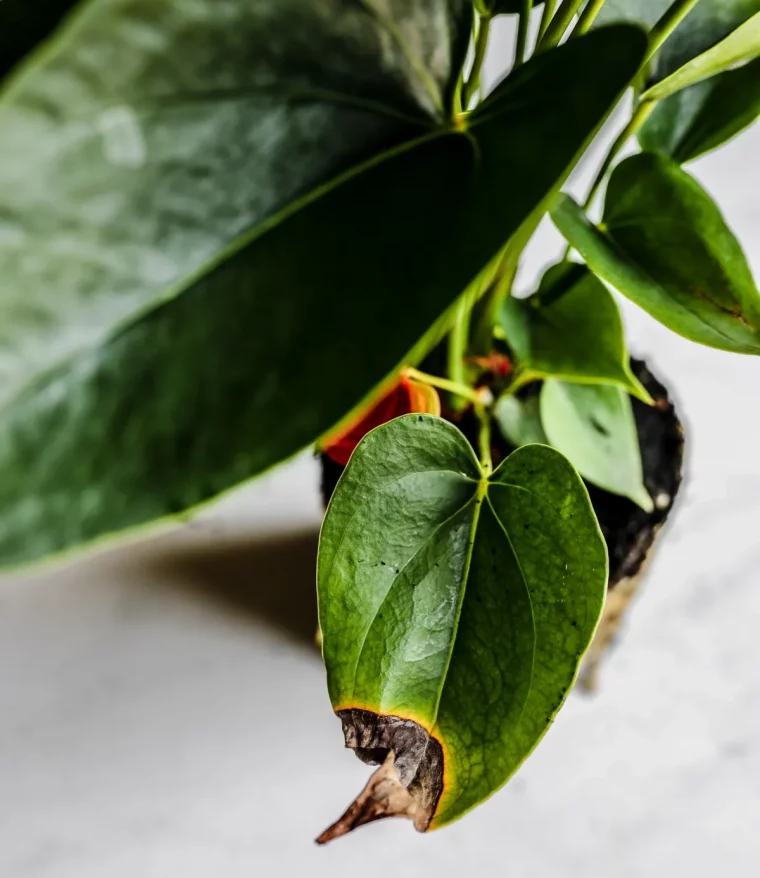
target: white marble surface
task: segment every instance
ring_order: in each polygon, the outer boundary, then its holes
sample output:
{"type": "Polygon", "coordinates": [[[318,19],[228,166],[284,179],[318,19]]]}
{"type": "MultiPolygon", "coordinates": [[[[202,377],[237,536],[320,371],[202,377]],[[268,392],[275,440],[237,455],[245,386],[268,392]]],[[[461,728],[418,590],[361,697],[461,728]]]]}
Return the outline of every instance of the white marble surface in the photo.
{"type": "MultiPolygon", "coordinates": [[[[672,384],[690,430],[688,486],[626,628],[624,643],[609,659],[596,697],[574,695],[531,760],[507,788],[462,822],[424,838],[403,821],[380,823],[322,850],[311,840],[356,794],[369,770],[342,748],[340,726],[330,712],[319,656],[309,642],[314,626],[313,565],[320,514],[314,463],[307,455],[224,501],[213,513],[168,535],[56,570],[0,582],[0,875],[4,878],[249,878],[254,875],[325,876],[513,875],[522,878],[665,878],[670,875],[752,877],[760,874],[760,661],[760,454],[760,361],[696,347],[676,337],[631,306],[625,308],[631,344],[672,384]]],[[[696,165],[694,171],[719,200],[760,275],[760,127],[696,165]]],[[[531,251],[524,284],[557,247],[557,240],[547,226],[531,251]]]]}

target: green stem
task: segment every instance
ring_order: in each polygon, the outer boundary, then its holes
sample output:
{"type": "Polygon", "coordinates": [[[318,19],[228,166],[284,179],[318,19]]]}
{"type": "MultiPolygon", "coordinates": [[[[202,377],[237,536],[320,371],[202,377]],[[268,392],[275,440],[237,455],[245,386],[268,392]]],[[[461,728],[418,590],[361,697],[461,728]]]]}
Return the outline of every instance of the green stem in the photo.
{"type": "Polygon", "coordinates": [[[475,405],[475,410],[480,423],[478,439],[479,441],[479,450],[481,465],[485,475],[489,477],[493,468],[491,450],[491,422],[490,415],[485,406],[480,402],[475,405]]]}
{"type": "Polygon", "coordinates": [[[649,48],[646,62],[650,61],[654,55],[687,15],[691,12],[699,0],[676,0],[654,25],[649,35],[649,48]]]}
{"type": "Polygon", "coordinates": [[[520,227],[510,239],[502,250],[501,257],[492,282],[484,300],[475,335],[479,349],[486,353],[492,349],[493,330],[499,318],[499,314],[505,300],[511,295],[513,284],[517,274],[522,254],[536,231],[545,213],[536,210],[520,227]]]}
{"type": "Polygon", "coordinates": [[[518,67],[525,61],[531,14],[533,7],[533,0],[522,0],[522,6],[520,12],[517,39],[515,53],[514,67],[518,67]]]}
{"type": "Polygon", "coordinates": [[[537,46],[541,42],[552,20],[557,4],[558,0],[545,0],[544,6],[537,39],[537,46]]]}
{"type": "Polygon", "coordinates": [[[464,112],[468,110],[472,99],[480,86],[481,73],[486,54],[492,18],[491,13],[478,13],[478,24],[473,65],[463,91],[462,104],[464,112]]]}
{"type": "Polygon", "coordinates": [[[628,123],[615,140],[602,164],[592,185],[584,205],[587,210],[591,207],[605,180],[606,176],[615,160],[630,138],[637,133],[654,109],[656,102],[652,101],[646,101],[639,104],[628,123]]]}
{"type": "Polygon", "coordinates": [[[467,350],[469,336],[470,314],[470,304],[468,295],[463,295],[456,307],[455,320],[449,335],[447,366],[449,378],[454,382],[461,385],[467,385],[464,361],[467,350]]]}
{"type": "Polygon", "coordinates": [[[603,6],[606,0],[588,0],[587,5],[580,16],[572,35],[577,36],[585,34],[590,28],[603,6]]]}
{"type": "Polygon", "coordinates": [[[421,383],[440,389],[468,400],[477,405],[481,404],[480,398],[476,391],[465,384],[461,383],[420,371],[411,367],[407,367],[406,372],[409,378],[421,383]]]}
{"type": "Polygon", "coordinates": [[[585,0],[564,0],[560,6],[541,40],[539,47],[541,51],[551,48],[558,45],[575,16],[585,0]]]}
{"type": "Polygon", "coordinates": [[[492,337],[494,327],[498,322],[501,309],[506,299],[511,295],[519,264],[520,254],[513,251],[506,251],[502,267],[489,295],[485,319],[492,337]]]}

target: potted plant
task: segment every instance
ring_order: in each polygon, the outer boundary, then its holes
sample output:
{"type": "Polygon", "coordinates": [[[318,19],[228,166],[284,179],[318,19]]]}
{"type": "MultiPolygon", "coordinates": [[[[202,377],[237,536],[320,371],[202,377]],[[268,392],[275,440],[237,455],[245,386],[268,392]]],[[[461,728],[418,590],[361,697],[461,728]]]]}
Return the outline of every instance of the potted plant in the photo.
{"type": "Polygon", "coordinates": [[[760,114],[760,2],[754,0],[263,0],[4,2],[0,14],[0,425],[0,565],[33,563],[177,517],[315,443],[322,459],[326,511],[318,560],[319,609],[329,693],[349,747],[378,770],[344,816],[319,838],[323,842],[380,817],[406,815],[422,831],[454,821],[503,785],[537,745],[573,685],[612,591],[596,654],[609,637],[681,483],[682,432],[668,393],[647,364],[629,357],[612,288],[696,343],[742,354],[760,354],[760,296],[741,249],[714,201],[683,165],[738,133],[760,114]],[[522,252],[547,213],[568,241],[568,251],[526,299],[511,295],[522,252]],[[620,99],[632,109],[581,206],[561,189],[620,99]],[[511,72],[488,94],[479,82],[493,20],[503,14],[518,16],[511,72]],[[640,151],[621,160],[623,148],[636,136],[640,151]]]}

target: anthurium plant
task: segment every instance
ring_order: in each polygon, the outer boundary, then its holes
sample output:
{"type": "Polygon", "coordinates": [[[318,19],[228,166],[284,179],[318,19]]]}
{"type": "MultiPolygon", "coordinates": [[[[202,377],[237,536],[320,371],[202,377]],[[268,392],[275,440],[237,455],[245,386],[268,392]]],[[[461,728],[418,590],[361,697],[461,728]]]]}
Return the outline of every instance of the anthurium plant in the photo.
{"type": "Polygon", "coordinates": [[[328,505],[318,558],[319,615],[329,693],[349,747],[378,770],[344,816],[319,838],[323,842],[380,817],[404,815],[421,831],[446,826],[491,795],[512,776],[546,732],[574,682],[603,612],[607,589],[632,575],[678,490],[681,435],[668,394],[643,362],[629,358],[614,290],[693,342],[742,354],[760,354],[760,295],[741,248],[719,208],[684,165],[736,135],[760,115],[760,0],[150,0],[1,0],[0,13],[0,565],[25,565],[182,515],[314,444],[322,456],[328,505]],[[511,295],[522,252],[548,213],[569,246],[526,299],[511,295]],[[563,185],[620,101],[630,111],[583,204],[563,193],[563,185]],[[516,22],[510,72],[490,91],[481,78],[493,20],[504,14],[516,22]]]}

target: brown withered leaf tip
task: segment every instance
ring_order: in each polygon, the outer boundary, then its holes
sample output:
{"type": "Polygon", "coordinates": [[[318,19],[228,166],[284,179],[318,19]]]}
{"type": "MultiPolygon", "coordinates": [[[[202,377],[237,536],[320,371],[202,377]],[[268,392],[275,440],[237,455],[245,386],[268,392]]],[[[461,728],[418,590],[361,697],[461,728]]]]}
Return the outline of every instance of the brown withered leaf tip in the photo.
{"type": "Polygon", "coordinates": [[[361,709],[350,709],[336,712],[342,722],[346,745],[365,763],[379,766],[363,790],[342,816],[316,839],[318,844],[324,844],[370,822],[388,817],[406,817],[412,819],[417,830],[423,832],[428,828],[441,795],[443,784],[443,751],[439,742],[417,723],[397,716],[385,716],[361,709]]]}

